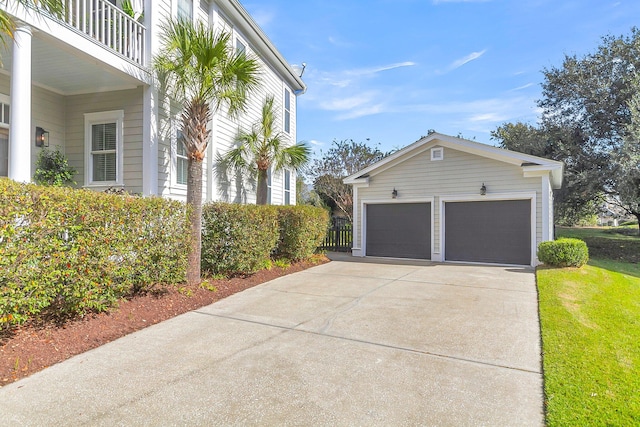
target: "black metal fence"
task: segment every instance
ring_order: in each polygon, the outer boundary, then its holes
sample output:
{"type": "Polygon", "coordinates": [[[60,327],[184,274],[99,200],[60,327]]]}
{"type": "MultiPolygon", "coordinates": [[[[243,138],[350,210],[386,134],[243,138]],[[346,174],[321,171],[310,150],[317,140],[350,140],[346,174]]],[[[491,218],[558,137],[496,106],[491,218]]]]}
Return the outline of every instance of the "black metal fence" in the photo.
{"type": "Polygon", "coordinates": [[[331,225],[327,232],[324,242],[320,249],[329,251],[344,252],[348,252],[351,250],[353,241],[353,224],[346,218],[341,218],[337,217],[332,219],[331,225]]]}

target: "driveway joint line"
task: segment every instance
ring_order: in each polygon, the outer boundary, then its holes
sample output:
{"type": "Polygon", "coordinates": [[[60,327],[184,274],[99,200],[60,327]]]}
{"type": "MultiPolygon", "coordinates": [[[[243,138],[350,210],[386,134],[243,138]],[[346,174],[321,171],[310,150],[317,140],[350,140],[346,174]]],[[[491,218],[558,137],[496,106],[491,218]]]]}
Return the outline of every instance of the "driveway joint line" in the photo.
{"type": "Polygon", "coordinates": [[[434,357],[493,367],[534,374],[541,375],[543,372],[530,369],[522,368],[460,357],[404,347],[397,346],[352,338],[324,333],[300,329],[298,327],[307,322],[302,322],[292,327],[263,322],[259,321],[240,318],[226,315],[203,312],[195,310],[194,313],[214,317],[238,321],[290,331],[319,336],[332,338],[376,346],[390,349],[397,350],[434,357]]]}

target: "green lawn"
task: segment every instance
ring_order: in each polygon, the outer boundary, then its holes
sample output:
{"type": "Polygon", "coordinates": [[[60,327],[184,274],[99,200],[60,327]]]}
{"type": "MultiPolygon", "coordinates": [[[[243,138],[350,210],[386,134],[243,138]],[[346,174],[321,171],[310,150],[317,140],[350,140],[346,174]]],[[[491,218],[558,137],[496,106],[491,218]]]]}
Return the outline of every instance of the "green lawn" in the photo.
{"type": "Polygon", "coordinates": [[[537,273],[541,316],[547,421],[549,426],[626,425],[640,425],[640,267],[638,263],[619,261],[629,257],[626,252],[640,243],[640,238],[607,233],[601,229],[561,229],[558,234],[563,237],[575,237],[598,243],[609,240],[606,250],[589,248],[592,258],[588,265],[580,269],[570,268],[563,269],[539,268],[537,273]]]}

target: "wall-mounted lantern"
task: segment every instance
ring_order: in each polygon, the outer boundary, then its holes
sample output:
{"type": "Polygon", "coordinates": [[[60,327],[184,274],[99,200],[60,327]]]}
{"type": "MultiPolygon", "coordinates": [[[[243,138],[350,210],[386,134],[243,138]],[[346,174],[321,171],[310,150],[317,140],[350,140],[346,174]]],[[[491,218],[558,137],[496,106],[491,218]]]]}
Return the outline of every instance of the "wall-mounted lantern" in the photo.
{"type": "Polygon", "coordinates": [[[49,132],[40,127],[36,127],[35,143],[36,147],[48,147],[49,145],[49,132]]]}
{"type": "Polygon", "coordinates": [[[486,187],[484,183],[483,183],[480,189],[480,194],[484,196],[485,195],[486,195],[487,188],[486,187]]]}
{"type": "Polygon", "coordinates": [[[398,195],[398,191],[394,188],[392,192],[392,198],[395,199],[396,199],[398,195]]]}

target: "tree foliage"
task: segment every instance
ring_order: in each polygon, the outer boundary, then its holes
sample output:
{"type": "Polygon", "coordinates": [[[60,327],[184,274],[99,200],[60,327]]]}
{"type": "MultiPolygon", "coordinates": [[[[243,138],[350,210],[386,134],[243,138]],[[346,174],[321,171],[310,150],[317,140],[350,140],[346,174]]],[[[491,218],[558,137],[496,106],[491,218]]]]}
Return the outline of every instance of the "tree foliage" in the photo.
{"type": "Polygon", "coordinates": [[[192,283],[200,282],[201,264],[202,187],[202,164],[210,138],[209,124],[213,113],[224,109],[230,115],[236,115],[244,110],[249,92],[256,88],[258,84],[259,65],[256,59],[250,58],[243,52],[236,51],[232,46],[230,34],[224,31],[216,32],[202,23],[195,24],[187,20],[171,20],[161,26],[161,53],[154,58],[154,68],[159,81],[171,99],[181,104],[183,108],[179,125],[183,134],[188,161],[187,202],[190,206],[191,244],[187,274],[187,282],[192,283]]]}
{"type": "Polygon", "coordinates": [[[350,139],[339,141],[334,140],[330,149],[323,153],[321,158],[315,159],[308,173],[313,180],[314,190],[326,201],[331,205],[339,209],[349,220],[353,220],[353,197],[351,185],[344,184],[343,179],[384,158],[387,154],[383,153],[378,147],[372,147],[363,142],[356,142],[350,139]]]}
{"type": "Polygon", "coordinates": [[[612,199],[613,203],[616,204],[627,213],[634,216],[638,219],[639,235],[640,233],[640,95],[636,94],[629,103],[631,115],[631,122],[627,129],[627,133],[622,148],[613,154],[613,185],[615,189],[615,195],[612,199]]]}
{"type": "Polygon", "coordinates": [[[261,120],[253,126],[251,131],[240,130],[235,138],[236,146],[230,150],[219,159],[225,169],[231,168],[242,175],[257,176],[257,191],[256,204],[261,205],[267,204],[268,187],[267,186],[268,172],[270,168],[275,172],[287,169],[299,170],[309,161],[310,149],[305,143],[301,143],[286,147],[286,141],[282,132],[277,132],[274,127],[275,119],[275,113],[273,108],[274,100],[273,96],[269,95],[265,99],[262,107],[261,120]]]}
{"type": "Polygon", "coordinates": [[[634,27],[629,36],[605,36],[595,52],[582,57],[566,55],[561,68],[544,69],[543,98],[538,102],[543,111],[542,116],[544,122],[564,127],[579,128],[588,136],[588,143],[594,147],[607,150],[621,146],[626,127],[631,123],[631,115],[629,103],[637,90],[637,74],[640,70],[640,31],[634,27]]]}
{"type": "Polygon", "coordinates": [[[556,211],[558,218],[568,223],[595,212],[605,197],[622,205],[631,214],[633,210],[634,177],[638,175],[638,161],[636,154],[640,133],[632,129],[635,97],[639,90],[640,56],[640,31],[634,27],[628,36],[605,36],[595,52],[582,56],[566,55],[561,67],[553,67],[544,70],[543,97],[537,102],[542,111],[541,121],[538,126],[515,123],[503,124],[491,134],[503,147],[565,162],[564,187],[556,193],[556,211]]]}
{"type": "Polygon", "coordinates": [[[607,154],[592,149],[589,144],[585,143],[585,136],[581,130],[547,125],[535,126],[519,122],[504,124],[491,133],[493,139],[498,141],[500,147],[532,155],[564,162],[565,166],[562,188],[555,191],[554,215],[558,223],[564,225],[573,225],[579,223],[582,219],[596,214],[603,190],[601,183],[602,171],[607,168],[607,154]]]}

